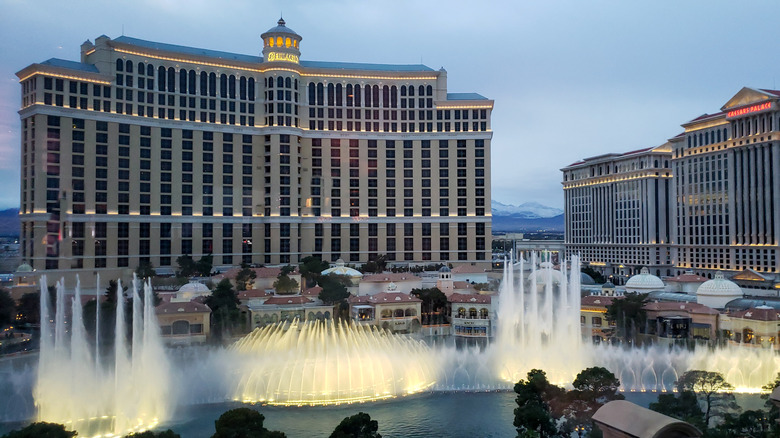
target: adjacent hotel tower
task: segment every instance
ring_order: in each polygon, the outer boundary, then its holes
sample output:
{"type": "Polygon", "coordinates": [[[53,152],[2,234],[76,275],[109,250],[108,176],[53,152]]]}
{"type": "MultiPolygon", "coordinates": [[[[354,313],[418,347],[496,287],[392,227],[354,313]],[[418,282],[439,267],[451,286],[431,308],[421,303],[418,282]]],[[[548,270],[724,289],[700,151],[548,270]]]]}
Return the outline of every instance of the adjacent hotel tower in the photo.
{"type": "Polygon", "coordinates": [[[780,227],[780,115],[778,105],[780,91],[743,88],[715,114],[705,114],[683,125],[684,131],[661,147],[619,155],[609,155],[587,159],[562,169],[566,208],[566,252],[583,254],[583,262],[621,281],[645,265],[655,275],[678,275],[687,270],[712,278],[717,271],[741,272],[739,278],[780,288],[780,268],[778,262],[780,227]]]}
{"type": "Polygon", "coordinates": [[[262,35],[262,57],[150,42],[124,36],[114,39],[102,36],[81,46],[81,62],[53,59],[29,66],[18,73],[22,89],[22,144],[21,207],[23,257],[34,269],[124,275],[144,261],[166,273],[174,270],[177,256],[213,254],[215,266],[295,263],[306,255],[319,255],[325,260],[364,262],[384,253],[391,263],[488,262],[491,246],[490,183],[491,101],[475,93],[447,93],[447,72],[420,65],[396,65],[306,61],[299,58],[302,37],[280,22],[262,35]]]}

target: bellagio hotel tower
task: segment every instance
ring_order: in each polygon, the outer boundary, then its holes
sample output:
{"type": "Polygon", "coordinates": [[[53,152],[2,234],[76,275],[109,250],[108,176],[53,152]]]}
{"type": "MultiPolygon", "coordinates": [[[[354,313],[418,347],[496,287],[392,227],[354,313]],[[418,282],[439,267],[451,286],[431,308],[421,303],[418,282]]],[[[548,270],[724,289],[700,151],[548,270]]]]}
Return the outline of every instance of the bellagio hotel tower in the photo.
{"type": "Polygon", "coordinates": [[[18,73],[22,90],[21,188],[22,254],[31,267],[65,276],[81,272],[83,284],[97,272],[113,277],[126,275],[144,261],[161,271],[172,273],[181,254],[199,258],[212,253],[215,268],[242,264],[293,264],[309,254],[326,260],[362,263],[384,254],[391,264],[489,263],[491,246],[490,171],[491,112],[494,102],[476,93],[447,93],[447,72],[423,66],[309,61],[299,59],[301,37],[282,21],[262,35],[262,56],[244,55],[140,40],[124,36],[114,39],[102,36],[82,44],[80,62],[53,59],[28,66],[18,73]]]}

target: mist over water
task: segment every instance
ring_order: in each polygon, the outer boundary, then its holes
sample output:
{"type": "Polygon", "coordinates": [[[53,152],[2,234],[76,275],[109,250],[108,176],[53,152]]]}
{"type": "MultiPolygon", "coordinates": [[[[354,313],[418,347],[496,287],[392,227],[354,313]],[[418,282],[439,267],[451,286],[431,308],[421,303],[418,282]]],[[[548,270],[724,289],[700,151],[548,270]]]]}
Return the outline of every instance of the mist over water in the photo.
{"type": "Polygon", "coordinates": [[[493,298],[495,338],[460,348],[452,338],[421,338],[414,335],[396,335],[377,328],[342,322],[295,321],[259,328],[227,348],[201,346],[164,348],[154,311],[151,285],[133,281],[131,305],[118,293],[113,350],[100,352],[84,327],[79,285],[71,296],[60,281],[57,285],[56,309],[52,312],[44,279],[41,284],[41,332],[41,349],[37,357],[0,361],[0,422],[40,420],[62,423],[88,437],[100,433],[120,434],[170,423],[200,405],[238,401],[278,405],[334,405],[381,400],[391,404],[395,398],[422,392],[509,390],[533,368],[543,369],[552,382],[568,387],[580,371],[591,366],[604,366],[621,380],[621,390],[630,392],[673,391],[676,379],[687,370],[696,369],[720,372],[740,392],[755,392],[774,379],[780,368],[780,356],[772,349],[737,346],[713,347],[703,344],[690,348],[657,345],[640,348],[593,343],[583,338],[580,323],[580,265],[576,256],[557,271],[547,259],[534,255],[529,259],[505,264],[500,292],[493,298]],[[132,324],[125,319],[125,313],[132,314],[132,324]],[[124,336],[132,327],[132,337],[124,336]]]}

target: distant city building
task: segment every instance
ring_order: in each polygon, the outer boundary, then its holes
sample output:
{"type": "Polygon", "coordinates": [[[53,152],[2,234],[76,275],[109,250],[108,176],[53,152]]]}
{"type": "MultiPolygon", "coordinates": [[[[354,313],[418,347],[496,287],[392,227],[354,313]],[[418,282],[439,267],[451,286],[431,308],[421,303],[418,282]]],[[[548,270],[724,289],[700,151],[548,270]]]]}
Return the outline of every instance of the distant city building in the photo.
{"type": "Polygon", "coordinates": [[[671,145],[667,143],[661,146],[643,149],[622,154],[608,154],[590,158],[572,164],[563,169],[563,185],[565,201],[565,239],[566,257],[579,254],[583,263],[597,269],[616,284],[622,284],[642,266],[648,267],[655,275],[670,275],[672,266],[670,238],[669,205],[671,170],[671,145]]]}
{"type": "MultiPolygon", "coordinates": [[[[169,273],[180,255],[213,255],[215,268],[221,270],[244,262],[252,264],[293,264],[306,255],[319,255],[323,260],[363,263],[385,253],[390,264],[454,262],[489,264],[491,247],[490,172],[491,115],[494,102],[476,93],[448,93],[446,71],[424,66],[307,61],[300,59],[302,37],[281,21],[262,35],[262,54],[244,55],[148,41],[124,36],[112,40],[104,35],[82,44],[80,62],[52,59],[31,65],[18,72],[21,88],[21,186],[22,256],[37,272],[52,271],[53,276],[90,272],[109,277],[124,276],[144,261],[169,273]]],[[[81,275],[82,284],[94,282],[94,275],[81,275]]]]}
{"type": "Polygon", "coordinates": [[[780,91],[743,88],[716,113],[703,115],[683,124],[684,131],[663,146],[625,154],[611,154],[587,159],[562,169],[565,198],[566,254],[581,254],[583,263],[613,278],[618,285],[644,265],[656,276],[678,276],[687,272],[712,279],[717,271],[722,271],[744,287],[765,290],[767,294],[780,288],[779,242],[780,226],[780,144],[778,140],[780,91]]]}

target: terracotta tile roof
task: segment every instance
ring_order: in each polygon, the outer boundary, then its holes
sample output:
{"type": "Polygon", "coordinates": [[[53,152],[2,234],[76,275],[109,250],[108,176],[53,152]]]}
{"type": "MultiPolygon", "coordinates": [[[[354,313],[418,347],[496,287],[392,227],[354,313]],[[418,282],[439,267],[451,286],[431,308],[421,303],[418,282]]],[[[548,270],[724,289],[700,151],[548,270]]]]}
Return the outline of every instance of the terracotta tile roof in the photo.
{"type": "Polygon", "coordinates": [[[756,307],[741,311],[739,311],[730,314],[732,317],[737,318],[754,320],[763,321],[780,321],[780,314],[773,308],[769,308],[756,307]]]}
{"type": "Polygon", "coordinates": [[[369,295],[365,295],[357,296],[351,295],[347,300],[349,303],[354,304],[368,303],[370,298],[370,296],[369,295]]]}
{"type": "Polygon", "coordinates": [[[374,274],[366,275],[361,279],[361,282],[392,282],[396,283],[404,281],[421,281],[421,277],[415,275],[410,273],[382,273],[378,274],[374,274]]]}
{"type": "Polygon", "coordinates": [[[668,281],[685,283],[686,282],[698,282],[702,283],[708,280],[708,278],[704,277],[691,273],[684,273],[677,276],[665,279],[668,281]]]}
{"type": "Polygon", "coordinates": [[[706,113],[693,119],[686,123],[690,123],[720,116],[727,114],[724,112],[717,112],[719,113],[710,114],[706,114],[706,113]]]}
{"type": "Polygon", "coordinates": [[[719,312],[707,306],[698,303],[676,302],[653,302],[645,305],[643,309],[650,311],[680,311],[691,314],[702,314],[717,315],[719,312]]]}
{"type": "Polygon", "coordinates": [[[486,304],[490,304],[492,300],[492,295],[469,294],[465,294],[453,293],[448,297],[448,301],[452,303],[471,303],[486,304]]]}
{"type": "Polygon", "coordinates": [[[485,273],[485,269],[478,266],[467,264],[464,264],[453,267],[451,271],[454,274],[460,274],[481,273],[485,273]]]}
{"type": "Polygon", "coordinates": [[[780,97],[780,90],[761,89],[759,90],[773,95],[780,97]]]}
{"type": "Polygon", "coordinates": [[[631,151],[620,154],[621,156],[625,156],[635,154],[652,150],[655,147],[647,147],[649,148],[644,148],[631,151]]]}
{"type": "Polygon", "coordinates": [[[589,295],[581,298],[581,306],[596,307],[605,307],[612,304],[615,299],[620,297],[606,296],[593,295],[589,295]]]}
{"type": "Polygon", "coordinates": [[[264,290],[254,289],[250,290],[246,290],[237,292],[237,296],[239,300],[247,300],[257,298],[262,298],[272,295],[264,290]]]}
{"type": "Polygon", "coordinates": [[[166,314],[189,313],[210,313],[211,309],[204,304],[193,301],[189,302],[171,303],[163,303],[155,308],[155,314],[166,314]]]}
{"type": "Polygon", "coordinates": [[[453,284],[453,288],[456,289],[469,289],[473,290],[474,289],[470,282],[463,281],[454,281],[453,284]]]}
{"type": "Polygon", "coordinates": [[[303,291],[301,295],[308,296],[312,296],[317,297],[320,293],[322,291],[322,287],[318,286],[314,286],[303,291]]]}
{"type": "Polygon", "coordinates": [[[276,305],[299,304],[305,304],[313,302],[312,300],[305,296],[297,295],[281,296],[277,295],[272,297],[268,299],[263,303],[266,305],[276,305]]]}
{"type": "Polygon", "coordinates": [[[382,292],[377,294],[370,296],[370,301],[375,303],[396,302],[422,302],[422,300],[410,294],[400,293],[382,292]]]}

